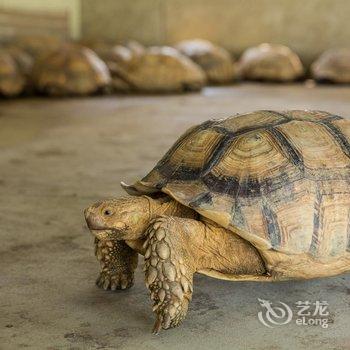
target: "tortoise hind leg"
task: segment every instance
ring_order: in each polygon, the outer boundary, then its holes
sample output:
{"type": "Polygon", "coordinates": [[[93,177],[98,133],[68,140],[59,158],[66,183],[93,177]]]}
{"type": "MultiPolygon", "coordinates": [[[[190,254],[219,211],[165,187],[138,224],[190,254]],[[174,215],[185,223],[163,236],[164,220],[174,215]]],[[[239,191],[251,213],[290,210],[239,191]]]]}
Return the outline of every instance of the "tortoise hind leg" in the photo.
{"type": "Polygon", "coordinates": [[[151,223],[146,234],[147,239],[143,245],[146,249],[145,258],[145,266],[146,284],[150,292],[151,299],[154,303],[153,310],[156,314],[156,320],[153,332],[157,334],[161,328],[167,329],[178,326],[182,322],[186,315],[189,303],[192,297],[193,285],[193,275],[196,269],[195,258],[190,250],[190,233],[195,233],[195,226],[201,223],[194,220],[174,217],[159,217],[151,223]]]}
{"type": "Polygon", "coordinates": [[[131,249],[124,241],[112,240],[105,241],[95,238],[95,254],[101,265],[101,271],[99,276],[96,281],[97,286],[106,290],[128,289],[134,284],[134,270],[136,269],[138,262],[138,253],[131,249]]]}

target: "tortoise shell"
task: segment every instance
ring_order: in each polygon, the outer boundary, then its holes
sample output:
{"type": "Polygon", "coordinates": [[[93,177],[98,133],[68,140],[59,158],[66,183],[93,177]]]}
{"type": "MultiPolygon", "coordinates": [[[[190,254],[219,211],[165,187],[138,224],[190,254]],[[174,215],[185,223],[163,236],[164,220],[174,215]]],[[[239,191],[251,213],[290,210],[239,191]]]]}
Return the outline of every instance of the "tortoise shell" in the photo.
{"type": "Polygon", "coordinates": [[[33,79],[37,90],[45,94],[61,96],[62,95],[86,95],[100,92],[110,84],[110,75],[106,64],[90,49],[77,45],[66,45],[57,50],[53,51],[36,62],[33,69],[33,79]]]}
{"type": "Polygon", "coordinates": [[[132,194],[151,194],[161,190],[184,205],[192,208],[203,216],[236,233],[253,244],[261,253],[269,270],[275,273],[276,278],[289,277],[308,278],[336,274],[350,269],[350,121],[326,112],[293,110],[284,112],[260,111],[219,120],[210,120],[190,129],[176,142],[148,175],[127,190],[132,194]]]}
{"type": "Polygon", "coordinates": [[[59,49],[66,42],[65,39],[52,35],[23,35],[25,36],[20,36],[14,39],[14,45],[24,50],[31,56],[35,59],[39,59],[51,51],[59,49]]]}
{"type": "Polygon", "coordinates": [[[8,50],[2,49],[0,51],[0,95],[7,97],[11,97],[16,96],[20,94],[24,91],[27,81],[25,74],[21,70],[21,68],[11,53],[8,50]]]}
{"type": "Polygon", "coordinates": [[[200,39],[195,39],[193,40],[184,40],[175,45],[175,48],[198,64],[205,72],[210,83],[221,84],[231,82],[235,79],[237,74],[235,64],[229,52],[223,48],[215,45],[209,41],[200,39]]]}
{"type": "Polygon", "coordinates": [[[34,62],[33,58],[24,50],[19,47],[12,45],[8,45],[4,47],[4,50],[10,54],[15,61],[21,72],[29,79],[29,78],[31,74],[34,62]]]}
{"type": "Polygon", "coordinates": [[[325,52],[312,64],[311,69],[312,75],[315,80],[322,82],[345,83],[350,83],[350,49],[344,48],[339,49],[332,49],[325,52]]]}
{"type": "Polygon", "coordinates": [[[247,49],[242,56],[239,63],[240,69],[240,73],[245,79],[252,80],[283,82],[293,81],[301,78],[304,73],[304,69],[300,59],[297,54],[287,47],[282,45],[270,44],[265,43],[258,46],[247,49]]]}
{"type": "Polygon", "coordinates": [[[119,48],[114,48],[116,57],[115,64],[112,69],[113,79],[118,79],[126,83],[132,91],[157,92],[176,92],[200,90],[204,85],[206,81],[205,73],[198,65],[175,49],[170,47],[151,47],[142,52],[135,53],[134,50],[126,48],[132,55],[128,55],[119,48]],[[122,56],[124,61],[120,63],[122,56]]]}
{"type": "Polygon", "coordinates": [[[132,59],[135,54],[140,54],[140,51],[137,51],[137,53],[125,46],[119,45],[110,45],[106,43],[102,42],[97,42],[94,46],[90,46],[99,56],[103,60],[107,66],[110,72],[112,80],[111,79],[111,84],[114,90],[120,92],[128,92],[133,88],[127,78],[128,74],[127,75],[128,66],[132,59]]]}
{"type": "Polygon", "coordinates": [[[135,40],[129,40],[125,43],[125,47],[127,47],[133,54],[140,55],[145,53],[146,49],[146,47],[139,42],[135,40]]]}

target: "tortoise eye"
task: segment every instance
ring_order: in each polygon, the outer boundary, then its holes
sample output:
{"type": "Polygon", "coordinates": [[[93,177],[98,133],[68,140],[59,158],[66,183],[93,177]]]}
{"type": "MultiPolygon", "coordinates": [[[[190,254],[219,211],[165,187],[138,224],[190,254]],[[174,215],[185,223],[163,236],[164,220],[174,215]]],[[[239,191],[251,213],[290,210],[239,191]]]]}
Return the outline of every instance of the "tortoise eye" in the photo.
{"type": "Polygon", "coordinates": [[[109,209],[105,209],[103,212],[104,215],[107,216],[111,216],[112,215],[112,211],[109,209]]]}

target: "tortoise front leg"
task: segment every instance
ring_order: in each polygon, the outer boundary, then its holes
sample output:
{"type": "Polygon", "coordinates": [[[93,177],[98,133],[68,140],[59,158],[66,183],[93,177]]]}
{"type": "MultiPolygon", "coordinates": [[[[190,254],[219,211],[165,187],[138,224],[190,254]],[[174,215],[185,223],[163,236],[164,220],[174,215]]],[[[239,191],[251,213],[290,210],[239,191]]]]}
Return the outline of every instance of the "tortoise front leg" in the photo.
{"type": "Polygon", "coordinates": [[[189,303],[192,297],[193,285],[193,274],[198,271],[208,270],[225,274],[257,276],[263,275],[266,271],[263,260],[255,248],[249,243],[234,233],[223,228],[209,220],[200,221],[187,218],[161,216],[152,221],[146,232],[147,239],[144,243],[145,253],[145,266],[146,284],[150,292],[151,299],[154,304],[153,308],[157,318],[154,328],[155,334],[162,328],[166,329],[177,326],[183,321],[186,315],[189,303]]]}
{"type": "Polygon", "coordinates": [[[151,299],[154,303],[153,310],[157,316],[153,331],[156,335],[161,328],[167,329],[177,326],[182,322],[186,315],[189,303],[192,297],[193,285],[193,275],[196,269],[195,262],[195,258],[189,248],[190,241],[189,232],[195,233],[193,230],[197,222],[195,220],[172,217],[159,217],[151,223],[146,233],[147,238],[144,244],[146,249],[145,256],[145,266],[146,284],[150,292],[151,299]]]}
{"type": "Polygon", "coordinates": [[[134,270],[136,269],[138,262],[138,253],[131,249],[124,241],[114,240],[99,240],[95,237],[95,254],[101,265],[101,271],[99,276],[96,281],[97,286],[106,290],[111,289],[109,290],[125,289],[129,288],[133,285],[134,279],[134,270]]]}

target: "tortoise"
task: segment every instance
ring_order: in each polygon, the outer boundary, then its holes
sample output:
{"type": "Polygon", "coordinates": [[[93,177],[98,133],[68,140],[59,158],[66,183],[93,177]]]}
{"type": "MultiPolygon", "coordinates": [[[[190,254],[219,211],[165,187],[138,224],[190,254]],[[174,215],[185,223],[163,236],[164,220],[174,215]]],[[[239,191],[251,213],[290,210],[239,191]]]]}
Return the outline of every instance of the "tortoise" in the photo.
{"type": "MultiPolygon", "coordinates": [[[[102,42],[97,42],[90,46],[106,64],[110,72],[111,78],[111,84],[114,89],[119,92],[129,92],[131,88],[130,84],[120,77],[123,76],[123,72],[128,69],[128,64],[132,59],[134,55],[140,54],[140,51],[136,48],[134,52],[134,50],[122,45],[115,45],[102,42]]],[[[131,45],[134,45],[133,41],[131,45]]]]}
{"type": "Polygon", "coordinates": [[[156,316],[154,332],[179,325],[185,317],[193,290],[193,276],[195,272],[221,279],[236,281],[276,281],[325,277],[350,272],[350,120],[322,111],[291,110],[287,111],[259,111],[218,120],[209,120],[188,130],[170,149],[149,174],[132,185],[121,184],[130,196],[96,202],[85,210],[86,223],[95,237],[96,256],[103,266],[96,284],[105,289],[124,289],[132,287],[138,252],[145,257],[145,278],[156,316]]]}
{"type": "Polygon", "coordinates": [[[24,90],[26,86],[27,82],[26,76],[11,53],[5,49],[1,49],[0,52],[0,95],[7,97],[13,97],[21,94],[24,90]]]}
{"type": "Polygon", "coordinates": [[[199,39],[195,39],[193,40],[185,40],[180,42],[175,45],[175,48],[198,64],[205,72],[210,83],[217,84],[223,84],[231,82],[237,77],[237,74],[235,64],[229,52],[223,48],[216,45],[207,40],[199,39]]]}
{"type": "Polygon", "coordinates": [[[111,83],[114,90],[120,92],[131,92],[132,86],[128,80],[129,79],[122,78],[127,75],[125,72],[128,68],[128,64],[132,59],[135,53],[127,47],[120,45],[115,45],[108,50],[102,57],[110,71],[112,81],[111,83]]]}
{"type": "Polygon", "coordinates": [[[24,50],[19,47],[12,44],[4,46],[4,50],[9,53],[15,62],[21,75],[24,77],[25,81],[24,92],[28,93],[32,91],[33,86],[32,81],[32,72],[34,64],[34,58],[24,50]]]}
{"type": "Polygon", "coordinates": [[[194,62],[174,48],[168,47],[151,47],[144,50],[144,52],[119,45],[114,47],[111,53],[109,61],[107,60],[113,79],[113,84],[115,89],[120,91],[153,92],[173,92],[194,91],[199,90],[204,86],[206,79],[204,71],[194,62]]]}
{"type": "Polygon", "coordinates": [[[29,54],[24,50],[17,46],[13,45],[6,45],[8,46],[4,46],[4,50],[6,50],[12,57],[16,62],[21,72],[28,78],[30,77],[34,62],[34,61],[31,55],[29,54]]]}
{"type": "Polygon", "coordinates": [[[51,35],[22,35],[24,36],[19,36],[13,40],[14,45],[24,50],[35,59],[38,59],[44,56],[51,51],[57,50],[66,43],[65,39],[57,36],[51,35]]]}
{"type": "Polygon", "coordinates": [[[311,69],[312,75],[315,80],[321,82],[344,83],[350,83],[350,48],[339,48],[337,49],[331,49],[326,51],[312,64],[311,69]]]}
{"type": "Polygon", "coordinates": [[[111,78],[107,67],[103,61],[90,49],[77,45],[63,45],[60,49],[52,51],[36,62],[33,69],[33,79],[37,90],[42,93],[55,96],[72,95],[87,95],[103,91],[109,86],[111,78]]]}
{"type": "Polygon", "coordinates": [[[141,43],[135,40],[128,40],[125,44],[125,46],[135,54],[136,54],[140,55],[144,53],[146,49],[141,43]]]}
{"type": "Polygon", "coordinates": [[[109,58],[113,58],[113,51],[117,48],[125,48],[129,50],[134,54],[143,54],[146,49],[142,44],[134,40],[129,40],[122,44],[118,44],[112,41],[106,40],[84,39],[79,41],[80,44],[89,48],[96,52],[102,59],[109,58]]]}
{"type": "Polygon", "coordinates": [[[245,79],[252,80],[278,82],[288,82],[296,80],[302,77],[304,73],[304,69],[301,61],[297,54],[287,47],[282,45],[262,43],[258,46],[247,49],[242,55],[239,63],[240,69],[240,73],[245,79]]]}

